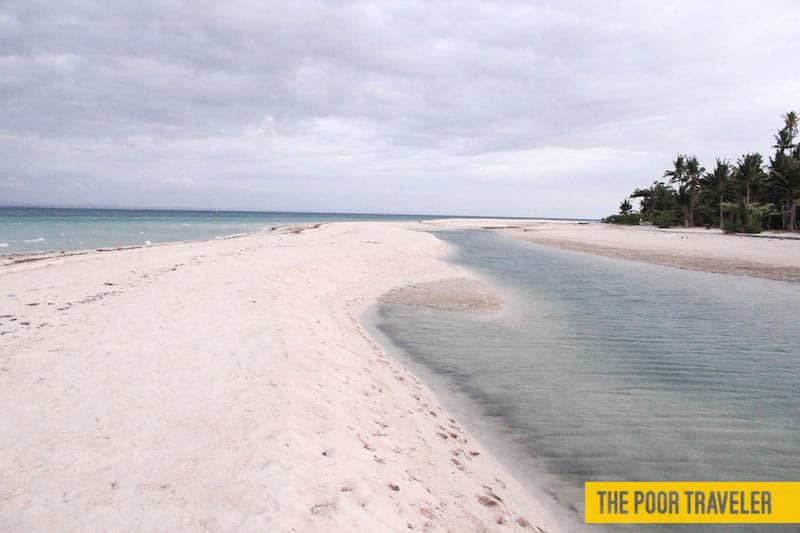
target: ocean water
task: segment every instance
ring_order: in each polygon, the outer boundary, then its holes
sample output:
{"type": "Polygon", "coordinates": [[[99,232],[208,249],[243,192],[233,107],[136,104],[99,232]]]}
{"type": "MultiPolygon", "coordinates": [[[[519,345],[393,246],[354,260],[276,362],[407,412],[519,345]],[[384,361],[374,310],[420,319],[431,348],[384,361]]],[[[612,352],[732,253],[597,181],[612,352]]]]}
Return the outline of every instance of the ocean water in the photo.
{"type": "MultiPolygon", "coordinates": [[[[476,315],[437,311],[401,305],[380,305],[375,324],[396,352],[421,370],[443,399],[490,448],[509,463],[520,480],[544,494],[582,530],[584,481],[800,481],[800,285],[680,270],[553,249],[480,231],[438,232],[438,236],[453,246],[450,260],[469,269],[496,285],[508,304],[501,313],[476,315]]],[[[657,530],[696,531],[695,526],[660,526],[657,530]]],[[[705,528],[721,530],[760,530],[751,526],[705,528]]]]}
{"type": "Polygon", "coordinates": [[[93,248],[138,245],[190,240],[204,240],[257,231],[280,225],[340,221],[375,220],[417,220],[427,218],[447,218],[439,216],[308,213],[205,211],[89,209],[22,208],[0,207],[0,254],[86,249],[93,248]]]}

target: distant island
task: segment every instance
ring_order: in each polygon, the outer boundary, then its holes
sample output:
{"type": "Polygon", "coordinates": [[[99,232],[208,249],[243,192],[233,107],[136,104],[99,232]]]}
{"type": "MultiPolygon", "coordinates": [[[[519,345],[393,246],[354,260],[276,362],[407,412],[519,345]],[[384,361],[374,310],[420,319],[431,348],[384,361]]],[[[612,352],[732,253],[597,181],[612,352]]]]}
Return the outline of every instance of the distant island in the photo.
{"type": "Polygon", "coordinates": [[[800,196],[800,144],[796,142],[798,134],[798,114],[792,111],[783,116],[784,124],[775,136],[775,152],[766,166],[761,153],[745,153],[735,163],[717,157],[714,169],[707,172],[694,155],[678,155],[663,176],[669,181],[655,180],[649,188],[638,188],[620,203],[619,214],[605,218],[605,222],[623,224],[650,223],[662,228],[676,225],[718,227],[729,232],[758,233],[766,229],[796,230],[798,203],[800,196]],[[631,202],[634,197],[640,199],[640,209],[636,213],[631,202]]]}

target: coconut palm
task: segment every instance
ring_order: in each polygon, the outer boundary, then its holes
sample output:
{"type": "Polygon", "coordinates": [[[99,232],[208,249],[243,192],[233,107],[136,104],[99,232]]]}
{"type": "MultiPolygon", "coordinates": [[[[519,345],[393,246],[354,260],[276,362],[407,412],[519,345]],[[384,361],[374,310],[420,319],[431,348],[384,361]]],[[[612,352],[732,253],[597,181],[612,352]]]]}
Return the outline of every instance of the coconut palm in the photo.
{"type": "Polygon", "coordinates": [[[652,222],[653,218],[653,187],[645,189],[637,188],[630,196],[630,198],[638,198],[640,201],[640,208],[639,210],[643,220],[647,220],[652,222]]]}
{"type": "Polygon", "coordinates": [[[776,143],[773,147],[779,151],[784,153],[789,150],[791,150],[794,146],[793,142],[794,138],[791,133],[791,129],[785,127],[780,130],[775,136],[775,141],[776,143]]]}
{"type": "Polygon", "coordinates": [[[699,191],[698,184],[705,170],[700,164],[696,156],[693,155],[686,158],[686,169],[688,221],[688,225],[694,225],[694,208],[698,198],[699,191]]]}
{"type": "Polygon", "coordinates": [[[792,138],[796,137],[798,133],[798,116],[796,112],[791,111],[784,115],[785,128],[791,131],[792,138]]]}
{"type": "Polygon", "coordinates": [[[752,190],[760,185],[763,181],[766,175],[763,169],[763,157],[758,153],[745,154],[737,161],[737,165],[734,171],[734,180],[745,190],[745,203],[751,203],[752,190]]]}
{"type": "Polygon", "coordinates": [[[666,171],[665,170],[664,177],[670,177],[670,182],[684,184],[686,177],[686,155],[678,155],[673,162],[673,168],[666,171]]]}
{"type": "Polygon", "coordinates": [[[793,232],[797,227],[796,219],[798,204],[798,197],[800,197],[800,149],[796,148],[792,153],[786,153],[777,149],[775,156],[770,161],[770,171],[769,178],[770,182],[780,193],[783,197],[780,201],[783,205],[782,213],[784,228],[793,232]]]}
{"type": "Polygon", "coordinates": [[[792,111],[784,115],[784,126],[775,137],[776,144],[773,147],[784,153],[789,152],[796,146],[794,141],[798,133],[798,117],[796,113],[792,111]]]}
{"type": "MultiPolygon", "coordinates": [[[[745,153],[734,164],[718,157],[715,167],[709,173],[705,171],[695,156],[681,154],[676,156],[670,168],[663,173],[668,182],[655,182],[648,188],[636,189],[630,197],[640,199],[640,217],[662,227],[677,223],[681,218],[686,227],[696,224],[710,225],[718,222],[723,227],[733,220],[738,231],[760,231],[763,225],[774,228],[778,216],[782,216],[782,224],[785,229],[796,230],[800,200],[800,114],[790,111],[782,117],[783,124],[775,136],[775,155],[769,161],[769,174],[765,172],[764,159],[760,153],[745,153]]],[[[629,198],[619,206],[623,213],[628,212],[629,198]]]]}
{"type": "Polygon", "coordinates": [[[683,212],[684,224],[688,228],[690,224],[689,211],[689,197],[686,190],[688,182],[687,163],[687,159],[685,155],[678,155],[673,162],[673,168],[664,172],[664,177],[670,177],[670,183],[678,183],[678,195],[680,204],[683,212]]]}
{"type": "Polygon", "coordinates": [[[677,193],[673,188],[660,181],[654,181],[651,187],[644,189],[637,189],[631,194],[630,198],[640,198],[640,213],[643,219],[651,222],[657,225],[666,226],[672,225],[677,206],[677,193]]]}
{"type": "Polygon", "coordinates": [[[794,143],[798,133],[798,115],[794,112],[789,112],[784,117],[784,126],[775,137],[776,154],[770,161],[770,172],[769,176],[770,184],[779,191],[778,196],[782,196],[780,202],[783,206],[782,211],[783,227],[791,231],[795,230],[798,202],[798,196],[800,196],[800,144],[794,143]]]}
{"type": "Polygon", "coordinates": [[[726,160],[717,158],[714,170],[707,174],[703,182],[704,188],[708,191],[709,195],[714,194],[717,198],[719,205],[719,226],[721,229],[724,225],[724,211],[725,193],[731,179],[731,164],[726,160]]]}

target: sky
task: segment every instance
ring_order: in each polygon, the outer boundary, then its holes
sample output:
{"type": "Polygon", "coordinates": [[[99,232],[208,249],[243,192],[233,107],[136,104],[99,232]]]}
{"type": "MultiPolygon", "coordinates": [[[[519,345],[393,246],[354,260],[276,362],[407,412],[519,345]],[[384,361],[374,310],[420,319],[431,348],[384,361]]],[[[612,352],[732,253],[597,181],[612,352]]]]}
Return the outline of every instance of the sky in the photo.
{"type": "Polygon", "coordinates": [[[711,2],[629,1],[487,2],[360,2],[176,1],[153,2],[3,0],[0,13],[0,205],[38,205],[456,214],[595,218],[611,214],[630,191],[660,177],[677,153],[693,153],[709,168],[717,155],[733,159],[750,150],[768,154],[783,114],[800,106],[800,1],[711,2]]]}

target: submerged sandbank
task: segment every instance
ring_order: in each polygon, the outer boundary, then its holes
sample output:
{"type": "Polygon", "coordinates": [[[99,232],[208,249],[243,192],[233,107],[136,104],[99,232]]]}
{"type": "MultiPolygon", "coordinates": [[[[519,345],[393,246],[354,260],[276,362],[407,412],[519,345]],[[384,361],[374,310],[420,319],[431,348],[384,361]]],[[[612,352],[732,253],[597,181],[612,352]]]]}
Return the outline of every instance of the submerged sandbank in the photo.
{"type": "Polygon", "coordinates": [[[365,308],[392,289],[470,275],[441,259],[446,246],[428,233],[408,230],[399,223],[329,223],[315,228],[255,234],[232,239],[50,257],[0,267],[1,401],[0,452],[6,489],[0,501],[1,529],[12,531],[43,531],[55,529],[128,529],[409,530],[559,530],[559,524],[440,404],[432,392],[369,336],[358,320],[365,308]]]}
{"type": "Polygon", "coordinates": [[[503,301],[488,286],[476,279],[464,278],[450,278],[431,282],[421,283],[394,288],[378,298],[381,303],[410,305],[440,310],[468,312],[488,312],[502,309],[503,301]]]}

